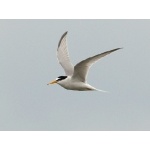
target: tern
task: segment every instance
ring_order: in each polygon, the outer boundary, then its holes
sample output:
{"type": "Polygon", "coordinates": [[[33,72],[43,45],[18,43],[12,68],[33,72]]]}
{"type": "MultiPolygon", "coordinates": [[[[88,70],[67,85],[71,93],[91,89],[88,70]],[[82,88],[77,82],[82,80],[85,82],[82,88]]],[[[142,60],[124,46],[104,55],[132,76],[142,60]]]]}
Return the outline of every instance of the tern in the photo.
{"type": "Polygon", "coordinates": [[[68,90],[86,91],[98,91],[105,92],[107,91],[100,90],[88,84],[86,80],[87,78],[88,72],[91,66],[95,63],[100,59],[105,56],[122,48],[118,48],[110,50],[86,59],[78,63],[74,66],[72,64],[70,60],[68,51],[67,42],[67,32],[65,32],[60,39],[57,50],[57,56],[59,64],[63,67],[64,70],[66,75],[60,76],[58,77],[53,81],[47,84],[47,85],[56,83],[68,90]]]}

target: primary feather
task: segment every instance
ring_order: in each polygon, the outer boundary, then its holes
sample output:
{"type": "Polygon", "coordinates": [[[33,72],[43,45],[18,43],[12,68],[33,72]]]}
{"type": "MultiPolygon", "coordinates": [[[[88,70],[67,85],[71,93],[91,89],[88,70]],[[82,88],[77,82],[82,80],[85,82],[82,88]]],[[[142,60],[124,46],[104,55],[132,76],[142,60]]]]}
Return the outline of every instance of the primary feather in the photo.
{"type": "Polygon", "coordinates": [[[67,44],[67,40],[66,38],[67,32],[65,32],[62,36],[58,44],[57,55],[58,60],[60,64],[63,68],[67,76],[68,75],[72,75],[74,71],[74,68],[70,60],[69,55],[67,44]]]}

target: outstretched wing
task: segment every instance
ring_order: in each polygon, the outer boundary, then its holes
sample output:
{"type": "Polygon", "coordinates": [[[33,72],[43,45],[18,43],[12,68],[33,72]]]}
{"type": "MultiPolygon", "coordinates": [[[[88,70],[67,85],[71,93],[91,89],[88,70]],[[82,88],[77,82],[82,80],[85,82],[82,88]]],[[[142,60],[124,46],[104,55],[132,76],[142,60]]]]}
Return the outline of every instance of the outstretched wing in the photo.
{"type": "Polygon", "coordinates": [[[82,82],[86,82],[87,75],[89,70],[91,66],[101,58],[111,53],[120,49],[122,48],[115,48],[117,49],[110,50],[100,54],[94,56],[86,59],[77,64],[74,68],[74,70],[73,79],[78,80],[82,82]]]}
{"type": "Polygon", "coordinates": [[[62,36],[58,44],[57,55],[58,60],[60,64],[63,68],[67,76],[69,75],[73,75],[74,69],[74,68],[70,60],[68,51],[67,42],[67,37],[66,39],[67,35],[67,32],[65,32],[62,36]]]}

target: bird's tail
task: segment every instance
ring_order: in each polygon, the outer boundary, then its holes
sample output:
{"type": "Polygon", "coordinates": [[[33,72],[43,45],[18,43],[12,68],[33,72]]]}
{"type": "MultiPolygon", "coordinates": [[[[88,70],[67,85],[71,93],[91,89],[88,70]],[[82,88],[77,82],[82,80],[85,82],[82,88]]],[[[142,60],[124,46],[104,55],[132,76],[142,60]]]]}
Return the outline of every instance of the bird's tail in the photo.
{"type": "Polygon", "coordinates": [[[94,87],[90,85],[87,86],[89,86],[91,90],[102,92],[109,93],[108,91],[101,90],[94,87]]]}
{"type": "Polygon", "coordinates": [[[101,92],[108,93],[110,92],[98,89],[96,89],[94,90],[101,92]]]}

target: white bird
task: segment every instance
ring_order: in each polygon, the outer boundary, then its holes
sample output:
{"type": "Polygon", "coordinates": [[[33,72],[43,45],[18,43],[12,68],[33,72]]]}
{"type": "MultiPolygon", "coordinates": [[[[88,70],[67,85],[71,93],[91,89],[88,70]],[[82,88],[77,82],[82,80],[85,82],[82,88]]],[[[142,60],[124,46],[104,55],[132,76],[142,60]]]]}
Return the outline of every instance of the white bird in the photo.
{"type": "Polygon", "coordinates": [[[86,91],[93,90],[105,92],[105,91],[97,89],[94,87],[90,85],[86,82],[87,75],[89,70],[91,66],[101,58],[111,53],[120,49],[122,48],[118,48],[104,52],[100,54],[96,55],[92,57],[90,57],[78,63],[73,67],[73,66],[70,60],[67,45],[67,32],[65,32],[62,36],[58,44],[57,55],[58,60],[60,64],[63,68],[66,74],[66,76],[60,76],[53,81],[49,83],[47,85],[56,83],[58,84],[66,89],[71,90],[86,91]]]}

